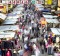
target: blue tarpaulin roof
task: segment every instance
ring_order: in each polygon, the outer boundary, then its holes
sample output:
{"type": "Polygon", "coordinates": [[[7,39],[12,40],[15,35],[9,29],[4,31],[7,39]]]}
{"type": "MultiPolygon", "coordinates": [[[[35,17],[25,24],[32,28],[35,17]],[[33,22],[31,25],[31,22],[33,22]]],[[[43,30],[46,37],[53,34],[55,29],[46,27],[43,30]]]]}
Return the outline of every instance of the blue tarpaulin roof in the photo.
{"type": "Polygon", "coordinates": [[[42,10],[42,12],[50,12],[50,10],[49,9],[46,9],[42,10]]]}

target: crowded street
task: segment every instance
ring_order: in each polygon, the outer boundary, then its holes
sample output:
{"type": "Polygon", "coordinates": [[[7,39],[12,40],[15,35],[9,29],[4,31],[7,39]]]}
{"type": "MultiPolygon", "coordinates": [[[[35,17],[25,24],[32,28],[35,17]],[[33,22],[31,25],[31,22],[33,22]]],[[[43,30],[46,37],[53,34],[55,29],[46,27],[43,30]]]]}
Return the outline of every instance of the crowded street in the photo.
{"type": "Polygon", "coordinates": [[[60,2],[59,0],[58,1],[52,0],[54,1],[50,0],[45,0],[47,1],[43,0],[12,0],[14,1],[8,0],[10,1],[1,0],[0,3],[0,56],[60,56],[60,9],[59,5],[60,6],[59,2],[60,2]]]}

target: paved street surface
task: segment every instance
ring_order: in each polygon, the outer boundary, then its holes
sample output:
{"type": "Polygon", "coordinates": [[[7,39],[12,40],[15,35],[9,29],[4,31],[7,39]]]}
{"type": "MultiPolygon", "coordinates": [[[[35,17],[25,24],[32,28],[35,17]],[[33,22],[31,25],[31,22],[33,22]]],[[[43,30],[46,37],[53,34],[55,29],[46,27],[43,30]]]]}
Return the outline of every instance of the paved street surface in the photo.
{"type": "MultiPolygon", "coordinates": [[[[25,11],[24,14],[24,19],[26,19],[27,11],[31,12],[31,9],[30,11],[29,9],[25,11]]],[[[40,55],[41,56],[52,56],[54,55],[49,55],[46,53],[42,54],[41,52],[40,55]]],[[[28,56],[28,52],[26,52],[22,55],[24,56],[28,56]]],[[[34,17],[37,19],[39,17],[34,17]]],[[[21,41],[20,44],[23,44],[21,41]]],[[[32,55],[30,56],[34,56],[36,55],[32,55]]],[[[34,13],[32,11],[33,14],[34,16],[34,13]]],[[[32,34],[34,33],[32,32],[31,32],[32,34]]],[[[37,16],[37,15],[36,14],[36,16],[37,16]]],[[[32,18],[32,17],[31,16],[31,18],[32,18]]],[[[23,47],[23,46],[22,45],[22,47],[23,47]]],[[[41,50],[40,49],[40,51],[41,51],[41,50]]]]}

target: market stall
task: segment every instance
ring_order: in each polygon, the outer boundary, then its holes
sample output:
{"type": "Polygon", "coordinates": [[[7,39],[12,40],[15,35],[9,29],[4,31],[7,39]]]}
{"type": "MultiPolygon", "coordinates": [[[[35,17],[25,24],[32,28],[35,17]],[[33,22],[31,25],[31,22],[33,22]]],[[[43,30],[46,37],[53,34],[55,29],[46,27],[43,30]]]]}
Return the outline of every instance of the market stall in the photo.
{"type": "Polygon", "coordinates": [[[15,47],[14,45],[14,38],[15,40],[17,37],[15,32],[0,32],[0,38],[1,44],[0,44],[2,47],[0,47],[1,50],[2,48],[5,49],[11,49],[15,47]],[[11,42],[9,41],[13,41],[13,42],[11,42]],[[13,43],[13,45],[11,45],[12,43],[13,43]],[[7,44],[8,42],[9,44],[7,44]],[[2,45],[3,43],[3,46],[2,45]],[[5,45],[6,45],[6,46],[5,47],[5,45]]]}
{"type": "Polygon", "coordinates": [[[60,28],[49,28],[52,30],[48,33],[47,34],[44,40],[45,41],[45,45],[47,50],[47,53],[50,55],[54,55],[55,56],[55,54],[58,55],[60,55],[59,52],[60,54],[60,28]],[[46,37],[47,37],[47,38],[46,39],[46,37]]]}
{"type": "Polygon", "coordinates": [[[43,12],[43,15],[51,15],[51,13],[49,12],[43,12]]]}
{"type": "Polygon", "coordinates": [[[15,39],[16,40],[17,40],[17,36],[18,37],[16,33],[14,32],[0,32],[0,42],[1,40],[0,44],[0,48],[2,52],[3,50],[2,55],[5,55],[6,55],[9,50],[10,53],[8,54],[12,56],[14,52],[17,54],[16,45],[17,47],[15,39]],[[6,53],[4,54],[4,53],[5,52],[6,53]]]}
{"type": "Polygon", "coordinates": [[[46,27],[49,32],[49,28],[54,27],[59,27],[59,23],[60,24],[58,20],[56,19],[46,19],[47,24],[46,27]]]}
{"type": "Polygon", "coordinates": [[[14,32],[18,35],[19,39],[21,38],[22,40],[22,33],[20,32],[19,25],[2,25],[4,26],[0,26],[0,32],[14,32]]]}
{"type": "Polygon", "coordinates": [[[51,28],[52,34],[55,34],[56,36],[56,44],[55,42],[53,46],[56,47],[56,52],[54,52],[54,56],[60,56],[60,28],[51,28]]]}

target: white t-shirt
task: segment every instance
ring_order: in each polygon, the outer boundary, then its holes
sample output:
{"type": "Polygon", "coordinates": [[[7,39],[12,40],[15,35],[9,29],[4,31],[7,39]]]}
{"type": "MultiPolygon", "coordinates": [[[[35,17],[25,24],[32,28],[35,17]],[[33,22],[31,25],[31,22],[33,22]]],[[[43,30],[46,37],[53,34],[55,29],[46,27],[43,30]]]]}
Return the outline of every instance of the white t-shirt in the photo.
{"type": "Polygon", "coordinates": [[[28,48],[26,44],[25,43],[24,47],[26,50],[28,48]]]}
{"type": "Polygon", "coordinates": [[[25,50],[20,50],[18,51],[19,55],[23,55],[24,51],[25,50]]]}
{"type": "Polygon", "coordinates": [[[26,37],[25,36],[24,41],[28,41],[28,37],[26,37]]]}
{"type": "Polygon", "coordinates": [[[25,35],[29,34],[29,30],[26,30],[25,28],[24,33],[25,35]]]}
{"type": "Polygon", "coordinates": [[[40,51],[36,45],[37,44],[33,44],[33,48],[35,51],[34,50],[35,56],[40,56],[40,51]]]}

